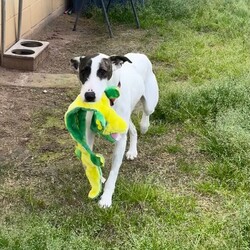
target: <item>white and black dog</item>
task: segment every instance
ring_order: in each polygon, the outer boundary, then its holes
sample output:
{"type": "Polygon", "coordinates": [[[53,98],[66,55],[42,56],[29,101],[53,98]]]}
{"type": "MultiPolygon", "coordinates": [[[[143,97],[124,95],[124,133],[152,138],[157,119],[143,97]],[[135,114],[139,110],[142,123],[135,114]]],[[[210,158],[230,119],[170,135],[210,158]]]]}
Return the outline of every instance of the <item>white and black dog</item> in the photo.
{"type": "MultiPolygon", "coordinates": [[[[127,159],[132,160],[137,157],[137,131],[131,119],[131,115],[137,103],[141,101],[143,109],[142,118],[140,124],[141,133],[146,133],[149,126],[149,116],[153,113],[158,102],[159,94],[157,82],[155,75],[152,70],[152,65],[149,59],[144,54],[134,53],[130,53],[123,56],[109,56],[102,54],[97,54],[89,56],[82,56],[71,59],[71,64],[78,72],[80,80],[82,84],[80,94],[83,101],[92,102],[98,101],[108,86],[120,86],[120,97],[114,101],[113,109],[127,122],[130,139],[129,151],[125,154],[127,159]]],[[[119,170],[124,156],[127,140],[127,133],[121,135],[120,139],[116,143],[113,154],[111,171],[105,185],[104,190],[99,202],[100,207],[110,207],[112,203],[112,199],[119,170]]],[[[87,126],[86,137],[90,148],[93,148],[94,138],[94,133],[89,129],[92,116],[91,112],[87,112],[87,126]]]]}

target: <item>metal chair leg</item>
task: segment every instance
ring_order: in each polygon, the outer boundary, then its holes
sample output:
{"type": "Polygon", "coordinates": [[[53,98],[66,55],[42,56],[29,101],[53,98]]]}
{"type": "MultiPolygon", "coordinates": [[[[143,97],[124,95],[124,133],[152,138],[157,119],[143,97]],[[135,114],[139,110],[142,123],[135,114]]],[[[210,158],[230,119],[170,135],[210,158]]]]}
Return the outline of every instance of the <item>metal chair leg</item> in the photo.
{"type": "Polygon", "coordinates": [[[83,8],[84,2],[84,0],[82,0],[81,6],[79,10],[78,9],[77,13],[74,25],[73,30],[74,31],[76,31],[76,27],[78,22],[79,16],[83,8]]]}
{"type": "MultiPolygon", "coordinates": [[[[102,9],[106,23],[108,28],[109,34],[111,38],[113,37],[113,33],[111,27],[107,12],[109,10],[110,4],[112,0],[109,0],[109,1],[106,8],[104,2],[104,1],[105,0],[101,0],[102,9]]],[[[140,28],[139,18],[138,18],[137,14],[133,0],[130,0],[130,1],[132,8],[136,23],[138,29],[139,28],[140,28]]],[[[82,0],[82,3],[80,8],[77,14],[74,25],[73,30],[74,32],[76,29],[76,27],[78,22],[79,16],[83,8],[84,2],[84,0],[82,0]]]]}
{"type": "Polygon", "coordinates": [[[138,17],[136,11],[135,6],[133,0],[130,0],[132,7],[134,15],[136,22],[137,28],[140,28],[140,25],[138,17]]]}
{"type": "Polygon", "coordinates": [[[113,35],[111,27],[107,13],[105,5],[103,0],[101,0],[102,8],[106,23],[108,27],[110,37],[111,37],[112,39],[113,35]]]}
{"type": "Polygon", "coordinates": [[[110,4],[112,0],[109,0],[108,4],[107,5],[106,10],[108,13],[110,5],[110,4]]]}

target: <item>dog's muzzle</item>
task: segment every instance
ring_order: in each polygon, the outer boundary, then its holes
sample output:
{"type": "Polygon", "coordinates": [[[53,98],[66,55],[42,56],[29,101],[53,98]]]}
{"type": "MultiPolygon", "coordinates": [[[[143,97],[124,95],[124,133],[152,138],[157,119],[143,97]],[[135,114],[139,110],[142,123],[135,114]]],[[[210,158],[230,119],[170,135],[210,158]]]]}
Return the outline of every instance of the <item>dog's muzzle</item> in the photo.
{"type": "Polygon", "coordinates": [[[94,102],[96,97],[94,92],[86,92],[84,96],[86,101],[89,102],[94,102]]]}

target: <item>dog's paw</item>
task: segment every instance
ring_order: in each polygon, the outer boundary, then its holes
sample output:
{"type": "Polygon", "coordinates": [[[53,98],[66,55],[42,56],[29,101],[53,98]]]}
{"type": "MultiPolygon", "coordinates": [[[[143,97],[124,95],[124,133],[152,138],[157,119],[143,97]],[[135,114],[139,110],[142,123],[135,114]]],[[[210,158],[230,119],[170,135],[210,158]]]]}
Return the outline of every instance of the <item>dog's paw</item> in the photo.
{"type": "Polygon", "coordinates": [[[147,132],[150,125],[149,120],[145,118],[141,120],[140,124],[140,128],[141,134],[145,134],[147,132]]]}
{"type": "Polygon", "coordinates": [[[112,203],[112,198],[107,196],[102,195],[98,203],[99,207],[102,208],[107,208],[111,207],[112,203]]]}
{"type": "Polygon", "coordinates": [[[141,134],[146,134],[146,133],[148,130],[149,126],[145,126],[141,125],[140,128],[141,134]]]}
{"type": "Polygon", "coordinates": [[[133,159],[137,158],[137,154],[138,156],[137,151],[131,151],[129,150],[126,154],[126,158],[129,160],[135,160],[133,159]]]}

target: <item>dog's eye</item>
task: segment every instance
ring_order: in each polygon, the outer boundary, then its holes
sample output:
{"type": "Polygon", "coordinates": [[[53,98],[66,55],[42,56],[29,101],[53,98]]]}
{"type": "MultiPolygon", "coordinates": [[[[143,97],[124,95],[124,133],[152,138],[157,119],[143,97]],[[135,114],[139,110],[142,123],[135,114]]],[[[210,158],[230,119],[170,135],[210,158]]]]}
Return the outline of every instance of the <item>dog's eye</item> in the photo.
{"type": "Polygon", "coordinates": [[[88,66],[87,66],[81,70],[81,73],[85,73],[90,71],[90,67],[88,66]]]}
{"type": "Polygon", "coordinates": [[[107,71],[101,68],[97,71],[97,76],[101,78],[101,79],[106,78],[107,78],[108,74],[107,71]]]}
{"type": "Polygon", "coordinates": [[[103,75],[107,74],[107,71],[103,69],[99,69],[99,73],[103,75]]]}
{"type": "Polygon", "coordinates": [[[84,68],[79,72],[83,75],[89,75],[90,74],[91,68],[87,66],[87,67],[84,68]]]}
{"type": "Polygon", "coordinates": [[[80,73],[79,74],[80,79],[83,84],[84,84],[89,77],[89,76],[91,72],[91,68],[88,66],[84,67],[86,68],[81,69],[80,73]]]}

